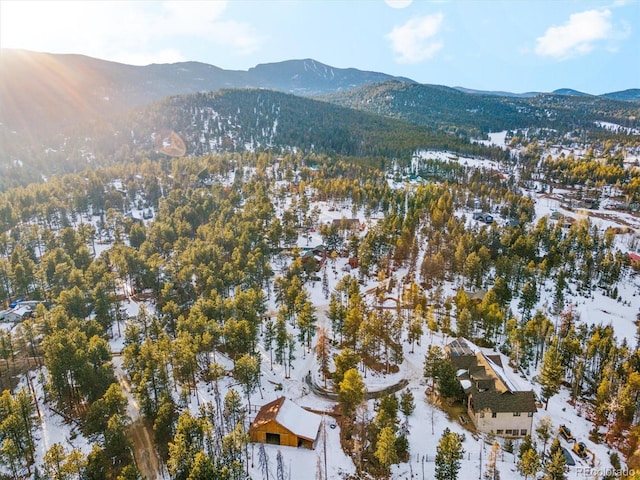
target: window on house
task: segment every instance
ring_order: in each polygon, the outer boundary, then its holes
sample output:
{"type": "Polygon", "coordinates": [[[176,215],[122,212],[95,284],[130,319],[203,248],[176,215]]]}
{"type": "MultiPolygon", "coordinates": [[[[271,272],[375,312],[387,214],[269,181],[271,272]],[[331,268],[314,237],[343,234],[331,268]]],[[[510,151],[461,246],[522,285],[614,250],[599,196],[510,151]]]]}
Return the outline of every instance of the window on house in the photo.
{"type": "Polygon", "coordinates": [[[512,432],[514,432],[510,429],[506,429],[505,432],[506,435],[512,435],[512,432]]]}
{"type": "Polygon", "coordinates": [[[526,436],[527,435],[527,431],[526,429],[522,429],[520,432],[521,437],[522,436],[526,436]]]}
{"type": "Polygon", "coordinates": [[[513,416],[520,416],[521,414],[521,412],[513,412],[513,416]]]}
{"type": "Polygon", "coordinates": [[[504,432],[504,430],[502,429],[498,429],[496,432],[497,435],[502,435],[504,432]]]}
{"type": "Polygon", "coordinates": [[[492,418],[496,418],[497,417],[497,413],[495,412],[492,413],[492,418]]]}
{"type": "Polygon", "coordinates": [[[528,412],[528,417],[533,417],[533,412],[528,412]]]}

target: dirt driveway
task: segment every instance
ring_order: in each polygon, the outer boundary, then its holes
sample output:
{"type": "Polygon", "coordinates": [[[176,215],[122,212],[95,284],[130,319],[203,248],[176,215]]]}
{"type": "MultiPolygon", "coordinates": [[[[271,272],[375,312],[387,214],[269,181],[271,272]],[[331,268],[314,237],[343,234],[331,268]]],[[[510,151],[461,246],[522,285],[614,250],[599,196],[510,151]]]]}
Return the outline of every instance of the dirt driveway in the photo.
{"type": "Polygon", "coordinates": [[[163,466],[156,452],[152,437],[152,430],[145,425],[139,411],[139,407],[131,391],[130,385],[126,376],[120,367],[119,362],[114,362],[115,371],[121,385],[124,393],[128,401],[127,412],[132,422],[128,430],[129,437],[132,443],[134,456],[136,465],[143,478],[147,480],[153,480],[164,479],[163,470],[163,466]]]}

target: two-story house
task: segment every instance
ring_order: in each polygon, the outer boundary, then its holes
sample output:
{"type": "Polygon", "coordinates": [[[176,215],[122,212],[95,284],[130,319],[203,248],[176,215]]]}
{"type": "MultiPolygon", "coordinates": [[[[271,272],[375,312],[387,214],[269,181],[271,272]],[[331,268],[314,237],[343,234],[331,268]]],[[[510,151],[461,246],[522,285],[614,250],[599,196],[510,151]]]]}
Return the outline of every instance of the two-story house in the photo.
{"type": "Polygon", "coordinates": [[[458,378],[467,398],[467,413],[479,431],[506,437],[521,437],[532,433],[533,415],[537,411],[534,390],[519,388],[504,370],[500,354],[486,353],[470,341],[463,338],[458,338],[447,345],[445,349],[448,358],[456,368],[458,378]]]}

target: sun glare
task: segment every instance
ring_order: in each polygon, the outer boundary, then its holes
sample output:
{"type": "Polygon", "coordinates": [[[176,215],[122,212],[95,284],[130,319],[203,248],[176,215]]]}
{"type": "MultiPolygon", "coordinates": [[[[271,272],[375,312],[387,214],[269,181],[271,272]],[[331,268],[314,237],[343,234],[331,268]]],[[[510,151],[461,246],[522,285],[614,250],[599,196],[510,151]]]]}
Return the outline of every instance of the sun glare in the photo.
{"type": "Polygon", "coordinates": [[[43,37],[49,30],[47,23],[54,22],[55,17],[46,17],[46,12],[51,10],[51,6],[46,4],[50,2],[34,2],[8,1],[4,0],[0,2],[0,46],[3,48],[21,48],[28,49],[38,47],[43,37]]]}
{"type": "Polygon", "coordinates": [[[101,43],[104,30],[108,31],[108,24],[114,20],[112,15],[107,14],[113,9],[109,9],[109,2],[51,1],[28,1],[0,0],[0,46],[4,48],[15,48],[56,53],[74,53],[78,51],[78,45],[82,45],[86,49],[101,43]]]}

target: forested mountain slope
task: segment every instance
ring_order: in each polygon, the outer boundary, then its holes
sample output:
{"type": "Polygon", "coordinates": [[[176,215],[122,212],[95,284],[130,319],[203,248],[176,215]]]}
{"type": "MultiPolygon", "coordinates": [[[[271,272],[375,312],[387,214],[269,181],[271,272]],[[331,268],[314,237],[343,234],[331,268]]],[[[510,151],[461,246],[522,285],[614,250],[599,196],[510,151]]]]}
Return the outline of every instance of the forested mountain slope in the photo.
{"type": "Polygon", "coordinates": [[[302,150],[353,156],[403,158],[406,162],[417,149],[433,148],[501,159],[509,155],[502,150],[471,143],[467,139],[403,121],[334,105],[330,103],[269,90],[253,89],[228,89],[215,92],[171,97],[148,106],[137,108],[123,114],[81,125],[54,139],[40,142],[3,129],[0,162],[6,174],[1,176],[1,188],[33,182],[56,173],[71,172],[116,162],[139,161],[145,158],[167,158],[160,153],[172,130],[184,141],[186,155],[263,150],[286,151],[302,150]]]}
{"type": "Polygon", "coordinates": [[[581,95],[541,94],[529,97],[500,96],[469,93],[443,86],[416,84],[389,81],[379,84],[367,85],[354,90],[324,95],[326,100],[340,105],[407,120],[413,123],[435,127],[444,127],[483,132],[535,127],[553,129],[559,132],[570,132],[576,129],[597,130],[596,122],[609,122],[632,128],[639,127],[640,108],[637,103],[614,100],[599,96],[581,95]]]}

